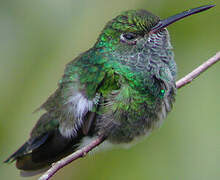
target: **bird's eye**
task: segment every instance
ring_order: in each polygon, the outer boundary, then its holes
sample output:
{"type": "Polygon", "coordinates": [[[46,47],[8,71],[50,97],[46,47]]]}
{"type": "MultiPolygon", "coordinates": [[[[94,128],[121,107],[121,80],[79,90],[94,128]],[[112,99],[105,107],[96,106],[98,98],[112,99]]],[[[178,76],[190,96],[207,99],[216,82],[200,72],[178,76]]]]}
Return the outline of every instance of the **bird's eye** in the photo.
{"type": "Polygon", "coordinates": [[[132,39],[136,38],[136,35],[132,33],[126,33],[122,35],[124,36],[123,37],[128,40],[132,40],[132,39]]]}
{"type": "Polygon", "coordinates": [[[127,43],[131,45],[137,44],[136,43],[136,41],[137,35],[133,33],[129,32],[127,33],[125,33],[121,34],[120,39],[122,42],[127,43]]]}

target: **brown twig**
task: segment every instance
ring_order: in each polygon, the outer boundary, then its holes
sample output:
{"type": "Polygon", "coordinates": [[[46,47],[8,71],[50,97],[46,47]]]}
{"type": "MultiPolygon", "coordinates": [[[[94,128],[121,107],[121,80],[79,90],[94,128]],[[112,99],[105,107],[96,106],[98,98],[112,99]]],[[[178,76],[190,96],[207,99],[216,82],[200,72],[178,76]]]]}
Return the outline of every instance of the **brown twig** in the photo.
{"type": "Polygon", "coordinates": [[[212,57],[205,62],[190,73],[188,74],[184,77],[177,81],[176,84],[177,89],[178,89],[188,84],[197,77],[203,72],[211,66],[215,64],[216,62],[220,60],[220,52],[216,53],[216,55],[212,57]]]}
{"type": "MultiPolygon", "coordinates": [[[[53,164],[51,168],[44,174],[38,179],[41,180],[47,180],[51,178],[58,170],[67,165],[73,161],[81,157],[83,157],[90,151],[96,147],[104,141],[104,137],[100,137],[102,136],[98,137],[93,141],[89,144],[75,152],[68,156],[53,164]]],[[[197,68],[187,75],[176,82],[176,86],[178,90],[179,89],[189,83],[197,77],[203,72],[220,60],[220,52],[217,53],[217,54],[209,59],[197,68]]]]}

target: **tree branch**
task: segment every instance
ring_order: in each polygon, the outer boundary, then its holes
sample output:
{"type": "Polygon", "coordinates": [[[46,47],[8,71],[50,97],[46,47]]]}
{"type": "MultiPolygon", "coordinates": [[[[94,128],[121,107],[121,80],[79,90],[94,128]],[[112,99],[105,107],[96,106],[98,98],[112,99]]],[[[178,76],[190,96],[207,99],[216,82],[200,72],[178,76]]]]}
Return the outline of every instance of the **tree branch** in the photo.
{"type": "Polygon", "coordinates": [[[212,57],[205,62],[190,73],[188,74],[184,77],[177,81],[176,84],[177,89],[179,89],[184,86],[188,84],[197,77],[203,72],[213,65],[218,61],[220,60],[220,52],[216,53],[216,55],[212,57]]]}
{"type": "MultiPolygon", "coordinates": [[[[93,141],[91,143],[80,149],[68,156],[53,164],[52,163],[52,167],[44,174],[38,179],[40,180],[47,180],[51,178],[57,171],[70,163],[78,158],[86,156],[87,153],[96,147],[104,141],[106,139],[102,136],[101,136],[99,137],[98,137],[93,141]]],[[[217,53],[217,54],[209,59],[197,68],[187,75],[176,82],[176,86],[178,90],[179,89],[188,84],[197,77],[203,72],[220,60],[220,52],[217,53]]]]}

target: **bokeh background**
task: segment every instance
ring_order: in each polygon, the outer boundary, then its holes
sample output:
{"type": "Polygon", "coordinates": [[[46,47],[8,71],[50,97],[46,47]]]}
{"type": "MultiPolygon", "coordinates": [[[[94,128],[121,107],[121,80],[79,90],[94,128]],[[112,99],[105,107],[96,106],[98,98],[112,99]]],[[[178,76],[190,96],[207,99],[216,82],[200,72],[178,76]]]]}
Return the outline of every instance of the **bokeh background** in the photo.
{"type": "MultiPolygon", "coordinates": [[[[57,82],[62,76],[65,64],[94,44],[98,35],[107,21],[125,10],[142,8],[147,9],[163,18],[173,15],[187,9],[210,3],[217,4],[217,7],[203,13],[195,15],[176,23],[169,27],[172,43],[175,49],[175,56],[179,71],[179,78],[187,73],[220,50],[220,1],[209,1],[204,0],[196,1],[186,0],[182,1],[164,0],[79,0],[0,0],[0,7],[0,163],[0,179],[20,180],[19,171],[12,165],[3,164],[2,161],[18,148],[27,138],[40,113],[31,114],[57,87],[57,82]]],[[[55,175],[54,180],[62,179],[67,180],[135,180],[216,180],[220,179],[220,62],[202,75],[190,85],[179,90],[174,108],[161,128],[153,133],[149,138],[142,141],[128,149],[115,149],[96,153],[79,160],[64,168],[55,175]]],[[[37,179],[37,176],[29,179],[37,179]]]]}

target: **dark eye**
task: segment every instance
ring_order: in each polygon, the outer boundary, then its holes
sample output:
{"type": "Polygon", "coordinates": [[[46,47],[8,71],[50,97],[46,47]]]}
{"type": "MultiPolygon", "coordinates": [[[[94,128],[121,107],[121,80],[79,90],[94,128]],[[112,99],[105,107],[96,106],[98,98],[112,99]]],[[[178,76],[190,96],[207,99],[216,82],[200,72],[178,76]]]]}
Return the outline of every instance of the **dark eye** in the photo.
{"type": "Polygon", "coordinates": [[[129,33],[125,33],[121,34],[120,39],[122,42],[127,43],[132,45],[137,43],[136,42],[137,35],[133,33],[127,32],[129,33]]]}
{"type": "Polygon", "coordinates": [[[136,38],[136,35],[132,33],[127,33],[123,34],[123,37],[128,40],[131,40],[136,38]]]}

